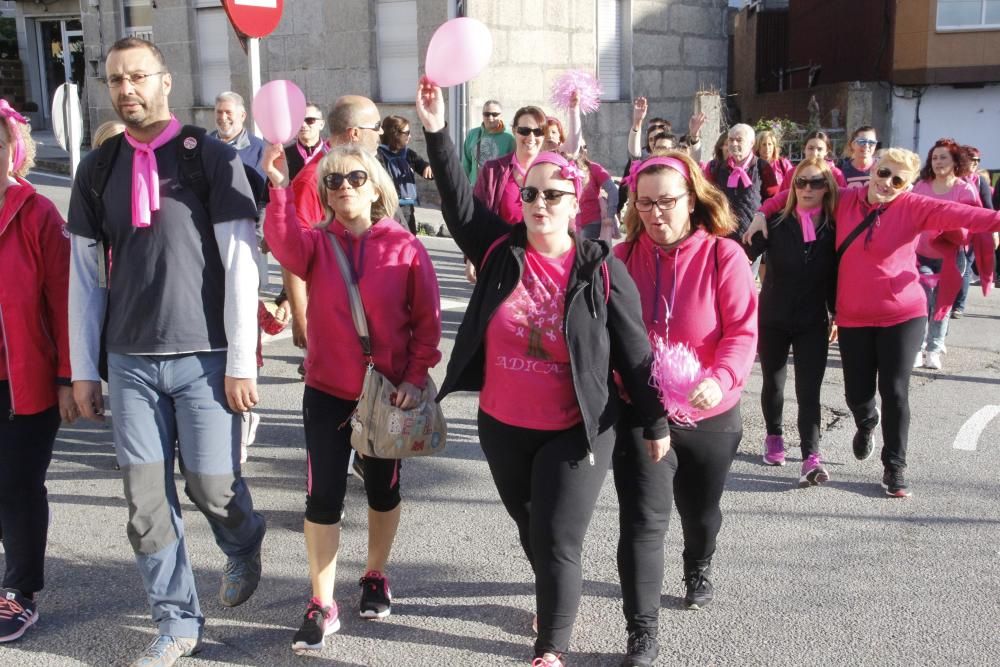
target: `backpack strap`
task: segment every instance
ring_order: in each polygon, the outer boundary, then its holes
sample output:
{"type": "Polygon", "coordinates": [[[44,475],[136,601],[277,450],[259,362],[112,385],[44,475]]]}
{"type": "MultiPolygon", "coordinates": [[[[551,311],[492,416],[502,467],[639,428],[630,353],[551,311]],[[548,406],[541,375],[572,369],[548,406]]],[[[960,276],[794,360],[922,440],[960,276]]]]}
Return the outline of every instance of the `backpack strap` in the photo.
{"type": "Polygon", "coordinates": [[[97,226],[94,230],[97,252],[98,272],[98,287],[103,288],[108,288],[108,268],[107,264],[108,240],[104,230],[105,207],[103,201],[103,197],[114,164],[120,151],[121,145],[124,140],[123,132],[106,140],[97,150],[97,158],[91,173],[91,181],[90,194],[97,219],[97,226]]]}
{"type": "Polygon", "coordinates": [[[191,125],[184,125],[179,135],[180,140],[179,145],[178,176],[181,184],[192,189],[207,211],[209,199],[209,191],[208,180],[204,170],[201,156],[203,143],[206,139],[206,129],[191,125]]]}
{"type": "Polygon", "coordinates": [[[610,274],[606,259],[601,265],[601,270],[604,283],[604,297],[605,305],[609,303],[611,289],[610,274]]]}
{"type": "Polygon", "coordinates": [[[836,254],[836,258],[838,266],[847,249],[863,232],[871,227],[878,218],[880,214],[884,211],[884,207],[878,207],[870,211],[866,216],[847,236],[837,249],[836,254]]]}
{"type": "Polygon", "coordinates": [[[479,269],[481,271],[485,266],[488,259],[496,247],[506,240],[510,238],[510,233],[506,233],[494,240],[488,248],[482,259],[479,269]]]}

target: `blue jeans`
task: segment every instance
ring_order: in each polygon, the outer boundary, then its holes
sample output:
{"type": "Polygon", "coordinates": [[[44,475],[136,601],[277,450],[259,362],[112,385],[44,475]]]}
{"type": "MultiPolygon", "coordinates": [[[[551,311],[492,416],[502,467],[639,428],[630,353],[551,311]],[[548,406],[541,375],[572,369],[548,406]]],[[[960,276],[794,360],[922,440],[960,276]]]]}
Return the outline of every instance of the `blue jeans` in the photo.
{"type": "Polygon", "coordinates": [[[240,417],[228,408],[224,390],[225,351],[151,356],[108,354],[109,390],[117,457],[123,476],[129,515],[127,531],[152,610],[152,615],[161,635],[198,639],[204,620],[198,600],[192,568],[186,552],[183,521],[174,476],[175,453],[185,482],[185,493],[206,516],[219,546],[228,557],[247,558],[259,551],[266,527],[262,516],[253,511],[252,499],[240,471],[240,417]]]}
{"type": "MultiPolygon", "coordinates": [[[[928,314],[924,340],[921,348],[928,352],[941,352],[944,346],[949,324],[950,308],[941,321],[935,321],[933,317],[939,286],[931,288],[924,285],[924,290],[927,297],[928,307],[928,314]]],[[[940,274],[943,260],[926,258],[918,256],[918,267],[921,275],[936,275],[940,274]]]]}
{"type": "Polygon", "coordinates": [[[959,270],[963,276],[963,283],[953,305],[953,310],[964,310],[971,278],[974,261],[974,254],[971,244],[966,251],[960,247],[956,259],[959,270]]]}

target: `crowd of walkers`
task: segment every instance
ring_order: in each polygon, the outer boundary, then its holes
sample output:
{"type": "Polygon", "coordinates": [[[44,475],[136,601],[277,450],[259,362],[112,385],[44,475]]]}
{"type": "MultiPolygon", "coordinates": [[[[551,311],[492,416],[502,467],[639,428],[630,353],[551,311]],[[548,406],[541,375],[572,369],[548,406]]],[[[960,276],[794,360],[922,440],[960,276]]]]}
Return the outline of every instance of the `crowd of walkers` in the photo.
{"type": "MultiPolygon", "coordinates": [[[[241,467],[253,437],[261,327],[274,332],[290,320],[295,344],[304,349],[303,437],[306,449],[304,547],[312,594],[291,644],[296,653],[319,650],[341,625],[335,586],[351,447],[349,423],[369,366],[395,384],[394,405],[414,408],[441,356],[440,286],[428,253],[416,236],[417,175],[436,184],[447,229],[463,253],[473,289],[437,400],[457,391],[479,392],[478,436],[500,500],[512,520],[535,582],[533,667],[565,666],[581,595],[584,539],[608,470],[612,470],[619,508],[618,566],[624,619],[626,667],[653,665],[659,651],[658,622],[668,524],[675,503],[683,533],[684,606],[699,610],[713,601],[712,563],[722,524],[721,500],[742,436],[741,394],[757,356],[763,377],[760,401],[767,433],[760,450],[765,465],[786,465],[783,400],[789,353],[794,358],[801,487],[830,482],[821,447],[821,390],[831,342],[839,341],[847,405],[854,416],[853,454],[861,461],[873,456],[875,429],[882,429],[882,485],[892,498],[911,495],[905,478],[912,368],[941,369],[949,320],[961,317],[974,262],[982,281],[992,281],[1000,220],[976,149],[941,138],[923,161],[908,149],[880,147],[874,127],[856,128],[837,162],[830,136],[818,130],[805,136],[798,165],[781,156],[781,136],[740,123],[726,130],[701,162],[703,115],[695,114],[680,138],[638,98],[623,147],[630,159],[621,186],[587,152],[577,99],[564,122],[535,105],[518,108],[507,127],[499,100],[484,103],[481,124],[457,147],[448,136],[442,89],[422,78],[414,107],[426,140],[427,160],[410,149],[411,123],[405,116],[382,116],[371,99],[345,94],[328,111],[310,102],[298,136],[287,146],[264,144],[246,130],[244,100],[233,92],[218,95],[214,133],[180,123],[170,112],[171,73],[161,51],[151,42],[129,37],[113,45],[104,64],[110,101],[122,124],[102,132],[73,183],[68,221],[25,180],[35,149],[25,117],[0,100],[0,407],[10,418],[0,422],[0,521],[6,566],[0,597],[0,642],[16,640],[37,621],[49,518],[45,479],[60,421],[104,420],[103,380],[108,383],[115,448],[129,510],[127,531],[158,633],[133,665],[165,667],[200,650],[204,623],[172,473],[178,461],[188,497],[206,517],[226,560],[217,597],[224,606],[242,605],[259,586],[266,521],[255,507],[241,467]],[[670,412],[652,382],[654,341],[686,346],[703,372],[682,398],[688,417],[670,412]],[[272,315],[258,300],[261,250],[272,252],[284,269],[283,304],[272,315]],[[358,287],[370,336],[358,338],[349,292],[358,287]]],[[[389,562],[401,515],[401,460],[364,458],[368,540],[358,614],[380,620],[392,614],[389,562]]]]}

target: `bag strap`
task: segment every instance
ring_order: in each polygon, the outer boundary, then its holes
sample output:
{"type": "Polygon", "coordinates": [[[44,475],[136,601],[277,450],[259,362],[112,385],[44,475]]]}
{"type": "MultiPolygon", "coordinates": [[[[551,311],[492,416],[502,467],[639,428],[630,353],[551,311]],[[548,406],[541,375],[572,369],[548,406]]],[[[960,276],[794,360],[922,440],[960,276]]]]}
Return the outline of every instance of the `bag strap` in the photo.
{"type": "Polygon", "coordinates": [[[493,241],[486,251],[480,264],[479,268],[480,272],[486,264],[490,256],[497,246],[510,237],[510,233],[505,233],[493,241]]]}
{"type": "Polygon", "coordinates": [[[346,255],[333,234],[325,231],[325,235],[333,248],[341,274],[347,287],[350,303],[353,322],[362,348],[363,353],[368,360],[369,364],[373,364],[370,338],[364,308],[359,289],[346,255]]]}
{"type": "Polygon", "coordinates": [[[841,261],[842,257],[848,248],[866,229],[870,228],[881,213],[885,210],[883,206],[870,211],[862,221],[854,228],[837,248],[837,264],[841,261]]]}

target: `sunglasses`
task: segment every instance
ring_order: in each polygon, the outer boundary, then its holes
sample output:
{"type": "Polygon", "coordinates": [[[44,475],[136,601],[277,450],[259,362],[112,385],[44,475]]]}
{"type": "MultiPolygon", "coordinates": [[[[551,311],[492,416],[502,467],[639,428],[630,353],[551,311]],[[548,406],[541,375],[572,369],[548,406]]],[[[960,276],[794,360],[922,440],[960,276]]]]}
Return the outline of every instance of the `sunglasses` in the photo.
{"type": "Polygon", "coordinates": [[[908,185],[908,181],[897,175],[894,175],[890,169],[886,167],[882,167],[876,170],[876,177],[884,179],[889,179],[890,184],[894,189],[899,190],[903,189],[908,185]]]}
{"type": "Polygon", "coordinates": [[[521,135],[526,137],[530,135],[541,138],[544,134],[544,129],[540,128],[531,128],[520,126],[519,125],[516,129],[517,134],[521,135]]]}
{"type": "Polygon", "coordinates": [[[490,119],[499,117],[501,116],[501,112],[483,112],[482,115],[485,118],[490,118],[490,119]]]}
{"type": "Polygon", "coordinates": [[[873,147],[878,145],[876,140],[858,138],[853,141],[857,144],[862,147],[873,147]]]}
{"type": "Polygon", "coordinates": [[[668,127],[664,124],[652,124],[648,126],[648,131],[662,130],[667,128],[668,127]]]}
{"type": "Polygon", "coordinates": [[[311,117],[304,117],[303,122],[307,125],[311,126],[318,122],[322,120],[321,118],[311,117]]]}
{"type": "Polygon", "coordinates": [[[824,190],[828,187],[827,179],[823,176],[813,177],[814,178],[796,177],[794,180],[795,187],[799,189],[824,190]]]}
{"type": "Polygon", "coordinates": [[[349,183],[352,188],[360,188],[367,182],[368,178],[367,172],[360,170],[355,170],[345,174],[333,172],[326,174],[323,178],[323,182],[325,187],[330,190],[337,190],[341,188],[345,180],[349,183]]]}
{"type": "Polygon", "coordinates": [[[371,130],[377,132],[381,132],[381,126],[382,122],[380,118],[374,125],[370,126],[363,126],[361,125],[355,127],[358,129],[362,129],[371,130]]]}
{"type": "Polygon", "coordinates": [[[637,199],[634,204],[637,211],[645,213],[653,210],[654,206],[661,211],[668,211],[674,209],[679,200],[687,196],[688,193],[683,193],[675,197],[664,196],[654,200],[646,198],[637,199]]]}
{"type": "Polygon", "coordinates": [[[396,133],[403,135],[407,135],[407,136],[411,134],[411,130],[409,129],[400,129],[395,131],[398,132],[396,133]]]}
{"type": "Polygon", "coordinates": [[[546,203],[558,203],[563,196],[576,194],[573,192],[563,191],[552,189],[539,190],[538,188],[528,186],[520,189],[520,197],[522,201],[529,204],[535,201],[540,193],[546,203]]]}

